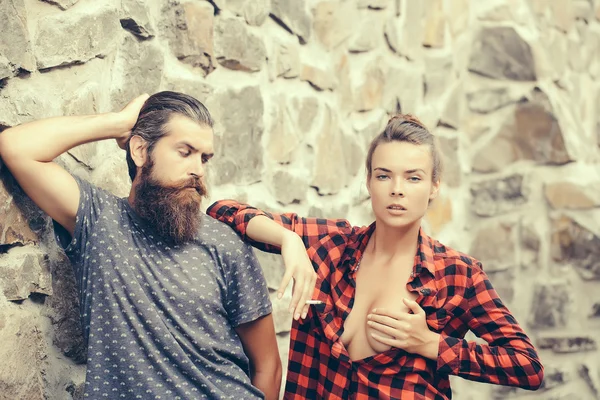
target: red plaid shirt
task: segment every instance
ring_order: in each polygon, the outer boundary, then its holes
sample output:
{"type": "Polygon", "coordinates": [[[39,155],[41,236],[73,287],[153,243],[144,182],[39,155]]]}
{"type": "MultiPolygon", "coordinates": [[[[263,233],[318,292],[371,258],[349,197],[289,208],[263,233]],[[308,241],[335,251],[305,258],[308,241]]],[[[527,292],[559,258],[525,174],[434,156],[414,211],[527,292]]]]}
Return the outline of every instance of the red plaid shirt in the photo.
{"type": "Polygon", "coordinates": [[[478,261],[443,245],[421,232],[413,270],[406,289],[419,295],[417,301],[427,314],[427,322],[431,330],[441,335],[437,360],[432,360],[395,348],[361,360],[351,360],[340,338],[343,331],[344,321],[351,311],[354,302],[356,269],[375,226],[354,227],[344,220],[331,220],[299,217],[294,214],[270,214],[231,200],[215,202],[207,211],[209,215],[228,224],[254,245],[264,251],[279,252],[278,248],[252,241],[246,235],[247,224],[254,216],[265,215],[301,237],[318,276],[313,298],[323,301],[325,305],[311,308],[305,321],[293,321],[292,326],[285,399],[450,399],[452,395],[448,375],[456,375],[471,380],[518,387],[534,390],[540,386],[543,378],[543,367],[531,342],[496,293],[478,261]],[[463,339],[469,329],[489,344],[479,344],[463,339]]]}

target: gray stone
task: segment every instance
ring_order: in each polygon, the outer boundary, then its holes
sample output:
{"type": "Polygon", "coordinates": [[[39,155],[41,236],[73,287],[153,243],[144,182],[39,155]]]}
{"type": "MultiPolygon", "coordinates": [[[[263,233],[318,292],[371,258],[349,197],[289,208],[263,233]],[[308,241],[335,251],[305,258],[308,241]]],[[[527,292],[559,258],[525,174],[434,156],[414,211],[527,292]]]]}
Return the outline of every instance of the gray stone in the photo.
{"type": "Polygon", "coordinates": [[[552,220],[552,232],[551,249],[553,260],[561,265],[568,264],[573,266],[584,280],[600,280],[600,239],[597,235],[567,216],[563,216],[552,220]]]}
{"type": "Polygon", "coordinates": [[[512,95],[508,88],[502,87],[498,88],[483,89],[473,92],[467,94],[467,101],[469,109],[474,112],[484,114],[490,113],[500,109],[506,106],[517,102],[518,98],[512,95]]]}
{"type": "Polygon", "coordinates": [[[35,42],[35,52],[38,68],[42,69],[82,62],[85,62],[96,57],[104,57],[113,51],[118,37],[115,33],[121,29],[117,10],[102,3],[94,3],[87,7],[73,9],[67,13],[50,14],[39,20],[35,42]]]}
{"type": "Polygon", "coordinates": [[[271,79],[273,80],[278,77],[291,78],[297,78],[300,74],[300,62],[299,49],[297,45],[293,43],[287,43],[281,42],[276,39],[273,48],[273,53],[269,58],[269,62],[268,64],[270,69],[271,79]]]}
{"type": "Polygon", "coordinates": [[[488,272],[502,271],[515,266],[516,262],[515,258],[516,254],[515,247],[515,230],[513,226],[508,224],[499,223],[487,226],[480,229],[474,234],[474,239],[471,246],[470,254],[482,262],[485,271],[488,272]]]}
{"type": "Polygon", "coordinates": [[[216,58],[220,64],[230,69],[246,71],[257,71],[261,69],[266,57],[266,51],[261,38],[249,30],[244,22],[237,18],[230,18],[222,17],[217,20],[215,27],[214,49],[216,58]]]}
{"type": "Polygon", "coordinates": [[[426,1],[405,1],[403,10],[404,14],[401,18],[392,18],[388,20],[384,29],[388,44],[393,51],[400,55],[412,60],[419,59],[423,52],[423,47],[425,28],[423,23],[415,23],[415,21],[424,21],[426,12],[426,1]]]}
{"type": "Polygon", "coordinates": [[[443,107],[441,115],[439,120],[438,125],[445,126],[455,130],[460,128],[465,109],[463,91],[463,83],[458,82],[450,89],[450,93],[445,97],[446,101],[443,107]]]}
{"type": "Polygon", "coordinates": [[[349,204],[332,204],[321,207],[311,206],[308,212],[307,216],[315,218],[332,219],[348,219],[349,204]]]}
{"type": "Polygon", "coordinates": [[[155,93],[160,86],[164,67],[164,58],[163,54],[155,41],[148,41],[140,42],[130,35],[126,35],[118,51],[113,70],[113,75],[111,93],[111,98],[114,109],[121,109],[133,99],[143,93],[155,93]]]}
{"type": "Polygon", "coordinates": [[[355,32],[348,42],[348,50],[354,53],[371,51],[379,45],[381,34],[380,27],[384,25],[379,14],[379,13],[368,12],[361,15],[360,21],[355,29],[355,32]]]}
{"type": "Polygon", "coordinates": [[[169,44],[175,56],[181,61],[193,67],[201,68],[205,75],[213,71],[216,67],[213,42],[214,32],[214,8],[209,2],[187,2],[182,4],[177,0],[171,2],[171,4],[163,9],[163,14],[168,15],[163,30],[169,40],[169,44]]]}
{"type": "Polygon", "coordinates": [[[353,28],[358,21],[358,12],[352,2],[322,1],[314,5],[313,12],[314,25],[315,34],[321,43],[329,50],[336,48],[351,36],[354,31],[353,28]]]}
{"type": "Polygon", "coordinates": [[[286,293],[281,299],[278,299],[274,296],[272,296],[273,313],[274,325],[276,334],[280,334],[288,332],[291,330],[292,314],[289,310],[289,305],[291,301],[291,294],[286,293]]]}
{"type": "Polygon", "coordinates": [[[27,23],[27,12],[24,4],[24,0],[4,0],[0,2],[0,27],[2,27],[2,33],[0,36],[0,54],[7,61],[5,69],[15,70],[22,69],[28,71],[35,71],[35,60],[32,54],[31,45],[27,23]]]}
{"type": "Polygon", "coordinates": [[[187,76],[181,75],[183,74],[170,73],[170,71],[165,71],[165,76],[164,74],[162,84],[166,91],[167,90],[179,92],[189,95],[199,100],[204,103],[206,103],[207,99],[214,93],[214,88],[206,82],[196,77],[187,76]]]}
{"type": "Polygon", "coordinates": [[[287,1],[289,0],[271,0],[271,14],[278,20],[285,25],[285,27],[299,37],[301,43],[306,43],[310,39],[311,33],[311,20],[306,8],[305,0],[287,1]]]}
{"type": "Polygon", "coordinates": [[[243,15],[246,21],[249,25],[256,26],[261,26],[265,22],[268,17],[270,13],[271,2],[268,0],[246,0],[243,7],[243,15]]]}
{"type": "Polygon", "coordinates": [[[571,306],[573,289],[568,283],[561,282],[559,283],[536,283],[533,288],[534,292],[529,321],[530,325],[536,329],[567,327],[573,310],[571,306]]]}
{"type": "Polygon", "coordinates": [[[45,216],[40,210],[21,189],[7,169],[3,168],[0,178],[0,244],[5,245],[22,245],[38,243],[45,224],[45,216]]]}
{"type": "Polygon", "coordinates": [[[563,336],[549,335],[545,335],[537,338],[536,344],[539,349],[547,349],[551,350],[555,353],[567,353],[584,352],[595,351],[597,348],[596,340],[589,336],[571,335],[563,336]]]}
{"type": "Polygon", "coordinates": [[[62,10],[66,10],[71,7],[79,1],[80,0],[41,0],[43,1],[56,6],[60,8],[62,10]]]}
{"type": "Polygon", "coordinates": [[[248,86],[240,89],[230,89],[215,93],[214,99],[217,103],[214,108],[209,107],[217,123],[215,127],[216,139],[216,154],[214,166],[216,173],[216,184],[234,183],[239,184],[248,184],[260,180],[260,174],[263,164],[263,151],[260,145],[264,130],[263,120],[264,104],[261,89],[257,86],[248,86]]]}
{"type": "Polygon", "coordinates": [[[366,158],[366,153],[359,142],[361,139],[360,137],[349,134],[345,134],[342,145],[343,145],[343,151],[345,155],[345,159],[346,169],[348,172],[349,176],[354,177],[362,170],[364,169],[364,161],[366,158]]]}
{"type": "Polygon", "coordinates": [[[468,68],[472,72],[495,79],[506,79],[520,81],[533,81],[537,80],[534,59],[529,44],[526,43],[512,27],[491,27],[482,29],[478,35],[472,49],[468,68]]]}
{"type": "Polygon", "coordinates": [[[429,56],[425,59],[424,90],[424,94],[426,101],[437,101],[446,91],[450,86],[454,80],[453,61],[451,54],[442,54],[429,56]]]}
{"type": "Polygon", "coordinates": [[[459,187],[461,183],[461,177],[462,175],[459,158],[459,142],[457,137],[451,137],[437,136],[438,138],[439,147],[442,158],[443,171],[441,179],[450,187],[459,187]]]}
{"type": "Polygon", "coordinates": [[[369,112],[361,113],[353,113],[351,116],[351,124],[353,129],[362,139],[363,146],[367,151],[373,139],[382,132],[386,125],[389,118],[386,112],[380,108],[369,112]]]}
{"type": "Polygon", "coordinates": [[[21,310],[13,308],[5,308],[0,311],[0,343],[9,344],[4,346],[0,349],[0,357],[3,361],[0,365],[0,386],[2,390],[0,395],[2,399],[15,399],[38,400],[47,399],[45,383],[45,376],[50,372],[47,358],[49,353],[43,331],[44,321],[39,317],[39,313],[31,309],[21,310]]]}
{"type": "Polygon", "coordinates": [[[285,205],[304,201],[309,187],[308,182],[301,175],[293,174],[286,170],[277,170],[272,177],[271,186],[276,200],[285,205]]]}
{"type": "MultiPolygon", "coordinates": [[[[297,114],[297,108],[290,105],[284,96],[279,95],[273,104],[271,120],[271,124],[269,130],[269,139],[267,149],[269,155],[271,159],[281,164],[285,164],[289,163],[294,159],[294,155],[299,146],[302,141],[303,136],[298,123],[298,117],[303,114],[297,114]]],[[[302,123],[307,125],[308,121],[302,123]]],[[[303,116],[300,121],[304,120],[303,116]]]]}
{"type": "Polygon", "coordinates": [[[515,286],[516,288],[515,274],[513,270],[506,270],[488,271],[485,262],[484,264],[484,270],[488,276],[494,288],[498,294],[502,301],[510,306],[513,302],[515,298],[515,286]]]}
{"type": "Polygon", "coordinates": [[[537,88],[531,94],[529,99],[524,99],[516,105],[513,118],[508,118],[498,133],[486,146],[482,147],[473,160],[472,165],[474,170],[480,172],[493,172],[498,171],[507,165],[519,160],[532,160],[539,164],[560,165],[573,161],[567,150],[562,129],[555,116],[548,98],[537,88]]]}
{"type": "Polygon", "coordinates": [[[527,202],[527,195],[524,191],[523,184],[523,176],[519,174],[514,174],[503,178],[480,182],[471,184],[470,190],[472,198],[472,204],[474,213],[479,216],[492,216],[516,209],[527,202]]]}
{"type": "Polygon", "coordinates": [[[3,78],[9,77],[13,75],[13,70],[8,60],[4,55],[0,54],[0,80],[5,79],[3,78]]]}
{"type": "Polygon", "coordinates": [[[283,262],[283,258],[278,254],[269,253],[259,250],[255,250],[255,253],[263,271],[267,285],[270,290],[276,290],[278,289],[285,272],[285,266],[283,262]]]}
{"type": "Polygon", "coordinates": [[[311,185],[316,188],[319,194],[326,195],[338,193],[347,184],[348,178],[345,168],[345,155],[343,149],[343,141],[345,140],[339,126],[337,117],[333,110],[327,106],[324,111],[323,121],[317,141],[315,151],[315,161],[313,169],[314,173],[311,185]],[[333,175],[331,171],[337,171],[333,175]]]}
{"type": "Polygon", "coordinates": [[[584,379],[592,393],[595,398],[600,398],[600,375],[597,368],[591,367],[587,364],[581,364],[579,368],[579,373],[580,377],[584,379]]]}
{"type": "Polygon", "coordinates": [[[422,71],[417,68],[407,67],[393,67],[388,70],[386,75],[382,101],[382,105],[389,114],[404,113],[416,113],[421,100],[424,95],[424,75],[422,71]]]}
{"type": "Polygon", "coordinates": [[[6,255],[0,259],[0,281],[2,282],[3,292],[7,300],[24,300],[34,293],[52,295],[51,279],[50,272],[45,258],[43,254],[31,247],[15,247],[10,249],[6,255]]]}
{"type": "Polygon", "coordinates": [[[521,254],[521,265],[524,269],[528,269],[532,266],[537,268],[539,265],[539,258],[541,243],[541,239],[533,225],[529,222],[521,221],[520,228],[521,254]]]}
{"type": "MultiPolygon", "coordinates": [[[[62,253],[57,260],[51,260],[52,278],[52,288],[55,295],[48,297],[44,304],[44,315],[48,317],[55,331],[61,333],[53,335],[53,344],[67,357],[77,364],[85,363],[87,359],[87,349],[84,344],[82,327],[79,316],[79,310],[78,291],[73,270],[69,261],[62,253]]],[[[76,387],[72,389],[76,392],[76,387]]]]}
{"type": "Polygon", "coordinates": [[[122,27],[143,40],[145,39],[149,39],[155,36],[155,29],[151,21],[146,4],[141,0],[122,0],[122,12],[120,20],[122,27]]]}

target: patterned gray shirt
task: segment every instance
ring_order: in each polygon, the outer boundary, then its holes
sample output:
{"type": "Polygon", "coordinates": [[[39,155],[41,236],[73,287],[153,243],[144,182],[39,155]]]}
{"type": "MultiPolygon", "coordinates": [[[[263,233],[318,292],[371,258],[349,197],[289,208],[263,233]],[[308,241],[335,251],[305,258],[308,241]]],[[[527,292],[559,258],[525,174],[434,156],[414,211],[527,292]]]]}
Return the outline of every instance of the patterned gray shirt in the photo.
{"type": "Polygon", "coordinates": [[[179,246],[168,246],[153,235],[153,231],[133,210],[126,199],[119,198],[76,177],[81,193],[73,239],[56,223],[57,238],[71,261],[79,288],[81,317],[88,351],[85,397],[96,399],[173,399],[223,398],[244,399],[265,398],[261,391],[252,386],[249,376],[249,362],[234,327],[257,319],[272,312],[265,280],[254,253],[228,226],[205,215],[201,217],[201,225],[195,242],[179,246]]]}

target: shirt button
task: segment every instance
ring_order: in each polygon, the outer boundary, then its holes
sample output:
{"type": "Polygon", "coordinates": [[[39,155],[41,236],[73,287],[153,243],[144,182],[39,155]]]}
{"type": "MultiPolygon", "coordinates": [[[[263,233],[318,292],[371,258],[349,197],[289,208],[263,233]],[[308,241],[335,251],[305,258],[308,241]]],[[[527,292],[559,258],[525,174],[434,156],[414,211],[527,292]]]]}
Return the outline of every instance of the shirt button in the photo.
{"type": "Polygon", "coordinates": [[[422,295],[426,296],[431,294],[431,290],[428,288],[423,288],[425,289],[421,289],[420,291],[422,295]]]}

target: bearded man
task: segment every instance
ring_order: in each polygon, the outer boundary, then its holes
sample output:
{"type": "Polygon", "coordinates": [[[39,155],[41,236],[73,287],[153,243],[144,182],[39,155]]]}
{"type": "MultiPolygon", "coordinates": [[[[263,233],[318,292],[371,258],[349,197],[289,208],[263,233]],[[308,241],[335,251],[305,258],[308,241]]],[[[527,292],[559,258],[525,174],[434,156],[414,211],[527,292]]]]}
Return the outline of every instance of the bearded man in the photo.
{"type": "Polygon", "coordinates": [[[72,263],[79,290],[81,317],[88,354],[85,397],[96,399],[165,399],[232,398],[237,399],[278,398],[281,379],[281,368],[267,287],[259,265],[251,249],[228,226],[200,212],[202,198],[206,196],[205,167],[213,155],[213,120],[204,105],[193,97],[173,92],[161,92],[151,96],[141,95],[119,112],[91,116],[61,117],[35,121],[8,129],[0,135],[0,156],[28,196],[53,219],[56,236],[72,263]],[[126,152],[132,186],[129,198],[120,198],[70,174],[52,160],[75,146],[104,139],[115,139],[126,152]]]}

